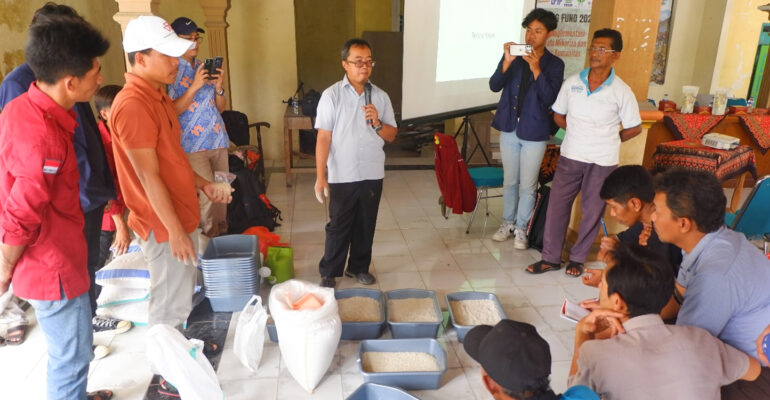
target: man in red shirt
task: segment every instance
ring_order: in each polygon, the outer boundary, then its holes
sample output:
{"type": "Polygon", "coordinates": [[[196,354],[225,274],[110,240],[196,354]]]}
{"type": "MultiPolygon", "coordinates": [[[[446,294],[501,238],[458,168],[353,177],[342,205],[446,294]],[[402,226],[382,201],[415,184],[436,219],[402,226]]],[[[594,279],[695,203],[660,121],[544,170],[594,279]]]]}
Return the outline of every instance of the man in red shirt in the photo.
{"type": "MultiPolygon", "coordinates": [[[[92,356],[92,341],[91,310],[88,294],[90,282],[86,264],[87,248],[83,232],[84,218],[79,198],[77,161],[73,144],[76,117],[72,109],[76,102],[89,101],[102,80],[99,57],[106,53],[110,43],[96,29],[81,18],[57,17],[34,23],[29,27],[29,40],[26,47],[26,58],[36,77],[28,92],[8,103],[0,116],[0,295],[12,284],[16,295],[29,301],[46,336],[48,348],[47,391],[49,399],[81,399],[86,397],[88,367],[92,356]]],[[[94,400],[112,397],[107,391],[87,395],[94,400]]]]}

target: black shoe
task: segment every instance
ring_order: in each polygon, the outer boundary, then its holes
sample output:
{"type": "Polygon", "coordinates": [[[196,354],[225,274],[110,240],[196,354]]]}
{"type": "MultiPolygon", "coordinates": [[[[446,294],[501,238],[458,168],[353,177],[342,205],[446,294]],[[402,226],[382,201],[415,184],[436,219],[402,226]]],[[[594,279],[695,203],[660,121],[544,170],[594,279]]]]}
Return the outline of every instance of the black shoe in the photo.
{"type": "Polygon", "coordinates": [[[335,279],[334,277],[322,277],[320,284],[321,287],[332,288],[334,288],[336,284],[335,279]]]}
{"type": "Polygon", "coordinates": [[[355,274],[346,271],[345,276],[353,278],[354,276],[360,284],[369,285],[376,283],[376,278],[371,274],[366,272],[362,273],[355,274]]]}

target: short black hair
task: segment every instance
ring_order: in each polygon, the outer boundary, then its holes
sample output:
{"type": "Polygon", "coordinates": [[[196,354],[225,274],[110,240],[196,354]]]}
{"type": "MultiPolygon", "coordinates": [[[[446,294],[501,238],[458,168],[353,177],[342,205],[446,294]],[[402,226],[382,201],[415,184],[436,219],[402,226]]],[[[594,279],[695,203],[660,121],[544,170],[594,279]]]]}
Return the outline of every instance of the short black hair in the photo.
{"type": "Polygon", "coordinates": [[[674,278],[673,270],[663,256],[637,244],[622,244],[608,254],[614,261],[614,265],[606,272],[605,277],[607,284],[607,295],[618,293],[627,305],[630,318],[647,314],[659,314],[674,293],[674,278]]]}
{"type": "Polygon", "coordinates": [[[602,200],[613,200],[622,204],[633,198],[638,198],[644,203],[652,203],[654,196],[654,192],[652,178],[649,172],[642,165],[627,165],[619,167],[609,174],[605,179],[600,190],[600,196],[602,200]]]}
{"type": "Polygon", "coordinates": [[[556,16],[553,12],[540,8],[534,8],[531,12],[527,14],[522,23],[522,27],[526,29],[532,22],[536,20],[540,22],[544,25],[549,33],[557,28],[558,20],[556,16]]]}
{"type": "Polygon", "coordinates": [[[623,42],[621,33],[619,31],[608,28],[604,28],[594,32],[593,39],[602,38],[608,38],[612,39],[611,49],[617,52],[621,52],[623,47],[623,42]]]}
{"type": "Polygon", "coordinates": [[[110,108],[117,94],[122,88],[122,86],[116,85],[105,85],[100,88],[94,95],[94,103],[97,113],[99,113],[98,117],[101,121],[102,118],[99,112],[104,109],[110,108]]]}
{"type": "Polygon", "coordinates": [[[29,28],[29,37],[25,50],[26,59],[34,73],[37,80],[49,84],[54,84],[62,78],[70,75],[82,78],[93,66],[94,59],[104,55],[109,47],[109,42],[99,31],[80,17],[59,16],[47,18],[32,24],[29,28]]]}
{"type": "Polygon", "coordinates": [[[371,46],[367,40],[360,38],[352,38],[345,42],[341,51],[341,59],[346,61],[351,47],[367,47],[370,51],[372,50],[371,46]]]}
{"type": "Polygon", "coordinates": [[[52,18],[60,17],[62,16],[67,17],[82,18],[73,8],[62,4],[57,4],[53,2],[48,2],[40,8],[36,10],[31,21],[30,25],[38,23],[43,23],[50,20],[52,18]]]}
{"type": "Polygon", "coordinates": [[[711,173],[702,171],[692,171],[679,168],[673,168],[667,170],[655,177],[654,182],[654,189],[656,193],[662,193],[666,195],[666,204],[675,217],[688,218],[694,221],[699,231],[703,233],[709,233],[718,230],[724,223],[726,200],[723,189],[716,176],[711,173]]]}
{"type": "Polygon", "coordinates": [[[149,55],[153,49],[149,48],[151,49],[146,49],[133,52],[127,53],[127,60],[128,58],[129,65],[133,66],[135,63],[135,57],[136,53],[141,53],[145,55],[149,55]]]}
{"type": "Polygon", "coordinates": [[[552,393],[550,386],[550,381],[549,377],[543,377],[535,382],[520,393],[516,393],[501,386],[502,391],[509,397],[516,399],[536,400],[542,397],[550,399],[554,397],[547,396],[548,393],[552,393]]]}

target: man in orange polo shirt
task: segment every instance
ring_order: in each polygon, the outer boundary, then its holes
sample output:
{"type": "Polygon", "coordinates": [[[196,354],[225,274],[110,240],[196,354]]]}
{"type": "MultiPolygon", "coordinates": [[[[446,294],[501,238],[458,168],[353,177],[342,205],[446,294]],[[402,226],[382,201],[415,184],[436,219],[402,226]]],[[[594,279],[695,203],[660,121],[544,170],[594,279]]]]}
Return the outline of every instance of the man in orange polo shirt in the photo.
{"type": "Polygon", "coordinates": [[[125,74],[126,84],[116,97],[112,106],[110,121],[114,133],[113,150],[118,174],[126,205],[130,210],[128,225],[140,236],[142,250],[149,266],[151,282],[149,310],[149,325],[166,324],[177,328],[185,321],[192,309],[192,298],[196,275],[197,252],[196,247],[200,214],[196,189],[200,189],[214,202],[230,202],[230,192],[217,190],[219,186],[202,178],[194,173],[180,144],[181,130],[173,104],[165,90],[165,85],[174,82],[178,63],[177,58],[194,43],[177,37],[167,22],[157,16],[141,16],[129,22],[124,35],[123,44],[133,71],[125,74]]]}

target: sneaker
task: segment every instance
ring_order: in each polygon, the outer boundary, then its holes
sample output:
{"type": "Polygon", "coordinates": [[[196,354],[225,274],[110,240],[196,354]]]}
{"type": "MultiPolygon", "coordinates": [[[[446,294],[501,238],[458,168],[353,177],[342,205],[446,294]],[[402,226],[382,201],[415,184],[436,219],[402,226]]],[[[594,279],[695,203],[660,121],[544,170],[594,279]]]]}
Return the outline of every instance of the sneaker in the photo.
{"type": "Polygon", "coordinates": [[[109,348],[107,346],[99,345],[95,345],[91,347],[94,355],[93,360],[98,360],[103,358],[107,356],[110,352],[109,348]]]}
{"type": "Polygon", "coordinates": [[[93,328],[95,332],[106,332],[108,331],[114,334],[120,334],[125,332],[129,330],[132,325],[130,321],[122,320],[115,318],[108,317],[104,316],[95,316],[92,320],[93,328]]]}
{"type": "Polygon", "coordinates": [[[322,277],[320,284],[321,287],[332,288],[334,288],[336,284],[335,279],[334,277],[322,277]]]}
{"type": "Polygon", "coordinates": [[[359,283],[366,285],[370,285],[375,283],[376,279],[372,274],[368,273],[362,273],[354,274],[346,271],[344,275],[348,277],[352,277],[356,278],[359,283]]]}
{"type": "Polygon", "coordinates": [[[524,230],[516,228],[513,233],[514,237],[513,248],[519,250],[526,250],[528,247],[528,239],[526,234],[524,230]]]}
{"type": "Polygon", "coordinates": [[[492,238],[495,241],[502,242],[508,239],[514,229],[513,224],[503,223],[497,231],[492,238]]]}

